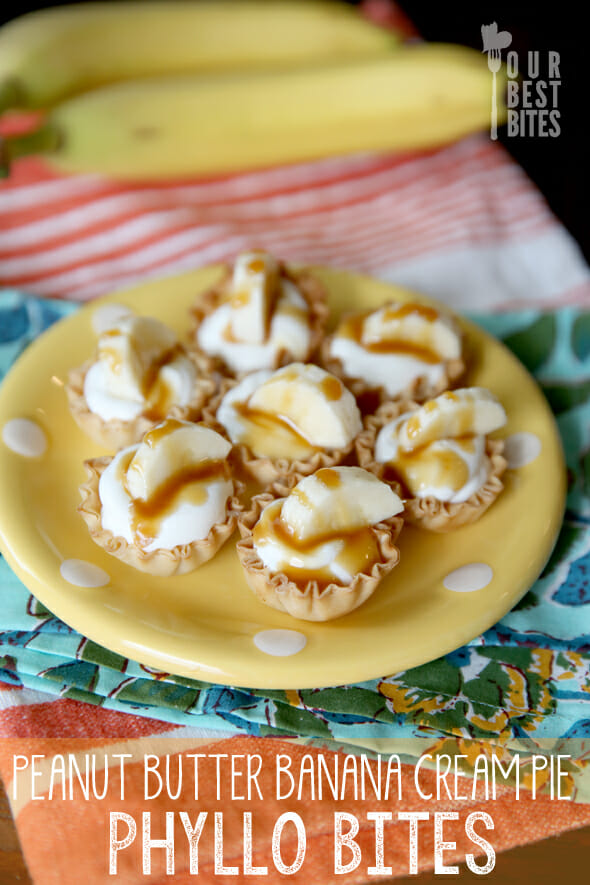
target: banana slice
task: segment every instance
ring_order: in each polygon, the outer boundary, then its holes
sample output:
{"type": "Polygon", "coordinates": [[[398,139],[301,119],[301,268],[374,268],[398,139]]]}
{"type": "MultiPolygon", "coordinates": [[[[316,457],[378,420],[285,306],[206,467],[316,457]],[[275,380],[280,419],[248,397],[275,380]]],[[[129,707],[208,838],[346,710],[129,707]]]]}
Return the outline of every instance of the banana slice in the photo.
{"type": "Polygon", "coordinates": [[[437,310],[425,305],[408,303],[406,304],[390,304],[368,315],[364,321],[361,336],[361,344],[368,349],[374,348],[389,342],[403,343],[439,355],[441,359],[457,359],[461,354],[461,336],[453,320],[440,314],[437,310]]]}
{"type": "Polygon", "coordinates": [[[248,404],[249,408],[276,415],[291,423],[300,434],[314,446],[329,448],[347,447],[362,428],[361,416],[354,397],[342,384],[338,378],[313,364],[293,363],[283,369],[278,370],[253,393],[248,404]]]}
{"type": "Polygon", "coordinates": [[[504,408],[494,395],[487,388],[473,387],[444,392],[436,398],[427,402],[402,423],[398,431],[399,443],[403,450],[410,451],[437,440],[461,437],[469,434],[476,435],[486,435],[503,426],[508,421],[504,408]]]}
{"type": "Polygon", "coordinates": [[[247,252],[238,256],[235,262],[232,283],[232,293],[230,301],[232,309],[231,326],[232,336],[236,341],[252,344],[262,344],[268,337],[272,312],[279,290],[279,267],[277,262],[271,255],[261,252],[247,252]]]}
{"type": "Polygon", "coordinates": [[[283,503],[281,517],[297,540],[302,541],[313,538],[318,538],[344,531],[349,532],[378,523],[402,511],[403,503],[390,487],[362,468],[354,467],[322,468],[300,481],[283,503]]]}
{"type": "Polygon", "coordinates": [[[162,362],[163,358],[172,351],[177,344],[177,338],[173,331],[157,320],[150,317],[130,316],[124,318],[101,334],[98,341],[98,359],[107,366],[109,370],[106,381],[109,392],[121,398],[143,402],[151,369],[162,362]]]}
{"type": "Polygon", "coordinates": [[[132,498],[145,501],[149,500],[170,477],[206,461],[223,461],[231,449],[231,444],[216,432],[203,426],[173,419],[167,419],[147,433],[132,459],[127,470],[126,477],[127,488],[132,498]]]}

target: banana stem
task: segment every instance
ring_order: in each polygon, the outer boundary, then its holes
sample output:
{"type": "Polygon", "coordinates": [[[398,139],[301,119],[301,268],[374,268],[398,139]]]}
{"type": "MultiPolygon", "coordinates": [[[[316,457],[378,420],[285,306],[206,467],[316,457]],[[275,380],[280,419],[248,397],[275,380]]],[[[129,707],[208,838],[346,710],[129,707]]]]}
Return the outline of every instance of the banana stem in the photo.
{"type": "Polygon", "coordinates": [[[24,103],[24,98],[18,82],[14,79],[0,80],[0,114],[4,113],[4,111],[16,109],[22,107],[24,103]]]}
{"type": "Polygon", "coordinates": [[[50,124],[46,124],[36,131],[0,140],[0,177],[8,177],[11,162],[20,157],[38,154],[51,153],[59,147],[61,140],[60,135],[56,127],[50,124]]]}

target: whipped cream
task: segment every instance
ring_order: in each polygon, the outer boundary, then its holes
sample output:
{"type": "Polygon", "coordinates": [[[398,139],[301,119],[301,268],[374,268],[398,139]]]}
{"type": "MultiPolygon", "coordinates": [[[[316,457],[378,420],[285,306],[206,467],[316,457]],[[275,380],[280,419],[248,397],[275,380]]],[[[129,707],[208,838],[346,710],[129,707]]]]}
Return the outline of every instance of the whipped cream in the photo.
{"type": "Polygon", "coordinates": [[[311,336],[309,325],[309,309],[307,303],[295,285],[289,279],[281,278],[279,282],[280,292],[271,318],[268,337],[263,343],[256,344],[234,340],[236,334],[227,335],[232,328],[233,305],[228,301],[204,318],[198,329],[197,336],[199,347],[209,355],[221,357],[231,370],[237,373],[250,372],[260,369],[274,368],[281,352],[286,350],[294,360],[304,360],[309,353],[311,336]]]}
{"type": "Polygon", "coordinates": [[[350,339],[336,336],[332,340],[330,350],[332,356],[338,358],[341,362],[345,375],[352,378],[360,378],[372,387],[381,387],[391,396],[397,395],[406,389],[418,378],[422,377],[435,386],[440,383],[444,375],[445,367],[443,363],[430,364],[411,356],[403,354],[378,354],[369,352],[360,344],[350,339]]]}
{"type": "MultiPolygon", "coordinates": [[[[100,360],[91,365],[85,376],[84,393],[87,405],[90,411],[98,415],[103,421],[118,420],[129,421],[138,417],[149,404],[149,400],[141,396],[130,398],[117,394],[118,379],[106,362],[100,360]]],[[[196,368],[187,356],[180,354],[167,364],[161,367],[158,373],[158,382],[165,385],[169,402],[175,405],[187,406],[192,400],[196,378],[196,368]]]]}
{"type": "Polygon", "coordinates": [[[467,438],[435,440],[420,448],[417,452],[409,453],[402,448],[399,437],[400,426],[415,413],[408,411],[383,427],[377,437],[375,447],[375,460],[380,463],[388,463],[398,468],[400,475],[414,497],[421,498],[433,497],[442,502],[460,503],[465,501],[478,491],[486,482],[489,470],[489,460],[485,454],[486,438],[482,435],[473,435],[467,438]],[[456,483],[450,482],[451,475],[448,463],[458,459],[463,466],[461,472],[466,480],[457,488],[456,483]],[[440,480],[433,482],[434,476],[440,480]]]}
{"type": "MultiPolygon", "coordinates": [[[[146,553],[161,549],[170,550],[177,546],[206,538],[213,526],[226,521],[226,505],[233,492],[233,485],[230,479],[221,479],[208,482],[206,500],[198,504],[188,498],[183,500],[182,490],[178,496],[177,505],[160,520],[157,533],[150,543],[142,546],[146,553]]],[[[118,537],[122,537],[130,544],[136,544],[137,540],[133,527],[132,507],[133,501],[122,480],[125,466],[140,447],[135,444],[118,452],[104,471],[99,482],[102,527],[118,537]]]]}

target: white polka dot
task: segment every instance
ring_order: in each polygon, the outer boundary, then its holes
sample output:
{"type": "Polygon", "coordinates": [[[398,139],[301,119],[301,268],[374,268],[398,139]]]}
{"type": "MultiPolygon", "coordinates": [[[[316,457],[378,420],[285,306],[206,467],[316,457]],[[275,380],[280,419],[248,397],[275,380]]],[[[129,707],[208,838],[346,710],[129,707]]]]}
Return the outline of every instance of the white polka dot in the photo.
{"type": "Polygon", "coordinates": [[[284,657],[294,655],[298,653],[305,647],[307,640],[304,634],[297,631],[276,629],[272,630],[261,631],[254,636],[254,643],[258,649],[268,655],[284,657]]]}
{"type": "Polygon", "coordinates": [[[104,570],[93,564],[87,561],[78,559],[68,559],[61,563],[60,570],[62,577],[68,582],[76,586],[90,588],[103,586],[109,583],[110,577],[104,570]]]}
{"type": "Polygon", "coordinates": [[[99,335],[111,327],[116,323],[133,313],[130,308],[120,304],[110,303],[97,308],[92,317],[92,324],[94,332],[99,335]]]}
{"type": "Polygon", "coordinates": [[[471,563],[455,569],[451,572],[443,579],[443,583],[446,589],[456,592],[472,592],[482,589],[490,583],[493,577],[493,571],[491,567],[485,563],[471,563]]]}
{"type": "Polygon", "coordinates": [[[522,467],[534,461],[540,453],[542,448],[542,443],[538,436],[529,432],[521,432],[509,436],[505,441],[504,457],[506,458],[508,468],[513,469],[522,467]]]}
{"type": "Polygon", "coordinates": [[[48,442],[44,430],[35,422],[29,419],[17,418],[9,421],[3,426],[2,437],[5,444],[9,449],[22,456],[31,458],[43,455],[47,448],[48,442]]]}

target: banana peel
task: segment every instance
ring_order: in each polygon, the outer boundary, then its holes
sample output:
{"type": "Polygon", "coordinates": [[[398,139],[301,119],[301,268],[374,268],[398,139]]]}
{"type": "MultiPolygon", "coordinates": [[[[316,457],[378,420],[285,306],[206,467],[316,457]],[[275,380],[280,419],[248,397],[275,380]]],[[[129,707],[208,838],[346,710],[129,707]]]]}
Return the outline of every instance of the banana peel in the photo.
{"type": "MultiPolygon", "coordinates": [[[[492,82],[485,58],[477,51],[454,45],[424,43],[402,47],[389,57],[261,73],[174,77],[129,81],[91,91],[61,104],[50,112],[46,126],[31,138],[8,140],[4,150],[9,159],[31,150],[47,149],[46,158],[55,169],[67,173],[97,173],[129,181],[213,174],[309,160],[354,152],[428,149],[447,143],[490,126],[492,82]]],[[[504,68],[497,75],[497,93],[503,96],[506,77],[504,68]]],[[[505,121],[506,109],[503,100],[498,100],[498,123],[505,121]]]]}

